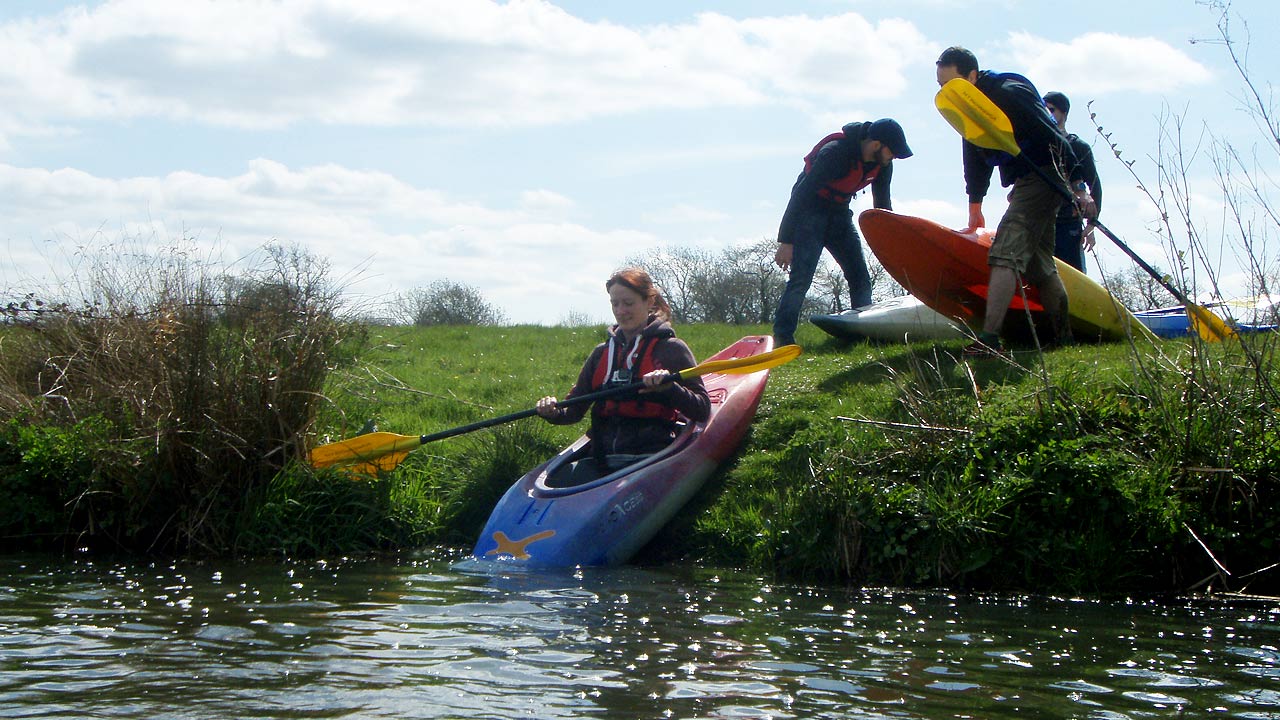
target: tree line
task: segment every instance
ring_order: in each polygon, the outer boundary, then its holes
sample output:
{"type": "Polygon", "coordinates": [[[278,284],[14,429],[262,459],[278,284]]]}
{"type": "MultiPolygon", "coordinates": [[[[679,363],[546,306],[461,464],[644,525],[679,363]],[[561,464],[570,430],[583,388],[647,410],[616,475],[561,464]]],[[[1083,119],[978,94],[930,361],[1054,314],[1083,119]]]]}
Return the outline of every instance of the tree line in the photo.
{"type": "MultiPolygon", "coordinates": [[[[679,323],[770,324],[788,277],[773,263],[776,242],[768,237],[748,246],[734,246],[715,252],[690,246],[663,246],[627,259],[624,265],[640,267],[648,271],[662,289],[672,309],[673,319],[679,323]]],[[[478,288],[444,279],[397,295],[392,302],[391,321],[397,324],[422,326],[439,325],[499,326],[508,322],[505,313],[485,299],[478,288]]],[[[1167,306],[1177,302],[1142,269],[1135,267],[1099,280],[1123,305],[1135,311],[1167,306]]],[[[815,314],[838,313],[850,309],[848,287],[842,271],[823,256],[802,311],[802,318],[815,314]]],[[[907,291],[892,279],[871,253],[864,249],[872,282],[874,301],[905,295],[907,291]]],[[[578,313],[562,319],[560,324],[587,325],[593,320],[578,313]]]]}
{"type": "MultiPolygon", "coordinates": [[[[671,306],[674,321],[681,323],[770,324],[788,278],[773,262],[776,242],[769,238],[745,247],[731,247],[715,252],[687,246],[665,246],[627,259],[623,265],[643,268],[653,277],[671,306]]],[[[506,323],[506,314],[486,300],[478,288],[446,279],[396,295],[391,304],[390,319],[397,324],[425,326],[436,325],[463,325],[494,326],[506,323]]],[[[839,268],[824,259],[820,264],[802,311],[803,315],[841,312],[850,308],[846,281],[839,268]]],[[[870,256],[874,297],[881,299],[905,293],[870,256]]],[[[575,313],[562,320],[561,324],[593,324],[590,318],[575,313]]]]}

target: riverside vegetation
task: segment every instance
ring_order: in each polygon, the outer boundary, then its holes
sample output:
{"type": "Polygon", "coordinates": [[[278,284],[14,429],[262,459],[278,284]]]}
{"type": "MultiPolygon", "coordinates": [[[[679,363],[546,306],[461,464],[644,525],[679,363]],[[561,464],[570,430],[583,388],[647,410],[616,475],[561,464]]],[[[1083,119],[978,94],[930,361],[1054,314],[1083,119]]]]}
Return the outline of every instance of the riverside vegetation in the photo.
{"type": "MultiPolygon", "coordinates": [[[[959,360],[960,342],[907,345],[846,344],[806,327],[807,354],[773,371],[755,424],[736,461],[647,550],[640,562],[694,561],[744,566],[805,580],[1020,590],[1110,591],[1251,590],[1274,588],[1280,501],[1280,447],[1275,407],[1274,334],[1209,346],[1194,340],[1075,347],[1044,354],[1029,349],[1015,355],[1016,363],[959,360]]],[[[342,396],[364,399],[355,420],[369,416],[400,433],[428,432],[527,407],[542,393],[562,394],[571,384],[583,357],[602,335],[598,328],[382,328],[364,375],[348,375],[342,396]]],[[[570,441],[582,428],[558,428],[533,420],[423,447],[411,456],[386,489],[408,500],[400,527],[429,539],[469,547],[498,496],[518,476],[570,441]]],[[[701,359],[759,326],[688,325],[679,330],[701,359]]]]}
{"type": "MultiPolygon", "coordinates": [[[[805,355],[774,370],[751,433],[737,457],[643,553],[639,562],[702,562],[746,567],[806,581],[1070,592],[1268,591],[1275,588],[1280,475],[1273,334],[1208,346],[1195,340],[1019,352],[1012,363],[959,360],[960,342],[908,345],[846,344],[804,327],[805,355]]],[[[468,549],[498,496],[520,475],[569,442],[583,427],[555,427],[534,418],[423,446],[391,474],[357,479],[306,466],[303,441],[318,445],[378,428],[406,434],[430,432],[530,407],[542,394],[563,394],[602,332],[601,327],[382,327],[339,323],[322,311],[329,296],[285,271],[184,309],[109,317],[62,312],[3,331],[5,422],[0,428],[0,535],[8,548],[40,546],[200,554],[346,554],[443,544],[468,549]]],[[[679,329],[700,359],[759,327],[692,324],[679,329]]]]}

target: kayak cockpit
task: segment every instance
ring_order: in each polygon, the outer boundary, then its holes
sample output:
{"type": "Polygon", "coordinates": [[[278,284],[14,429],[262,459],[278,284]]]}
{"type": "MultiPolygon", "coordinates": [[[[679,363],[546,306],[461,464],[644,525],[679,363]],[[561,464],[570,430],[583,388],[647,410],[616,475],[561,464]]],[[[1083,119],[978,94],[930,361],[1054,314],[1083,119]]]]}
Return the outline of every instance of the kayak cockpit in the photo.
{"type": "Polygon", "coordinates": [[[589,439],[584,436],[562,451],[535,478],[533,495],[540,497],[557,497],[578,493],[616,481],[626,476],[662,461],[688,447],[702,431],[702,425],[681,420],[680,427],[674,440],[659,452],[643,456],[630,463],[604,475],[598,475],[573,468],[573,464],[580,461],[592,464],[589,439]]]}

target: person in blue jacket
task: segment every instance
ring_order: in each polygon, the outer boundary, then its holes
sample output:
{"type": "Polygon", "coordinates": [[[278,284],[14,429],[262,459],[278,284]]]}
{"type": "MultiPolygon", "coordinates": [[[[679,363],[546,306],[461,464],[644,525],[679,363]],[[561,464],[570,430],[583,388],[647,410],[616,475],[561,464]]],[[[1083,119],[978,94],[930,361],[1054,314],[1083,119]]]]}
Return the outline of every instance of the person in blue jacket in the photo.
{"type": "Polygon", "coordinates": [[[779,228],[775,263],[789,276],[774,317],[773,332],[776,346],[793,344],[800,313],[824,248],[829,251],[845,275],[854,309],[871,303],[871,283],[858,234],[854,226],[850,202],[855,193],[870,185],[875,208],[891,210],[890,187],[894,159],[906,159],[912,156],[901,125],[892,118],[846,124],[841,131],[824,137],[804,159],[805,166],[795,182],[779,228]]]}
{"type": "Polygon", "coordinates": [[[976,57],[967,49],[957,46],[946,49],[936,61],[936,79],[940,86],[958,77],[972,84],[1008,116],[1021,154],[1016,157],[963,141],[963,163],[971,229],[986,226],[981,207],[995,166],[999,167],[1002,187],[1010,187],[1008,206],[999,223],[987,260],[990,268],[983,328],[974,342],[964,350],[965,355],[978,357],[1004,353],[999,335],[1012,300],[1023,278],[1036,287],[1055,334],[1047,345],[1068,345],[1074,343],[1069,324],[1068,299],[1054,262],[1057,214],[1063,199],[1059,189],[1050,185],[1028,163],[1038,166],[1046,176],[1066,181],[1081,217],[1096,218],[1096,206],[1082,178],[1082,169],[1064,133],[1060,130],[1031,81],[1017,74],[980,71],[976,57]]]}
{"type": "MultiPolygon", "coordinates": [[[[1084,223],[1073,204],[1063,203],[1057,216],[1056,229],[1055,256],[1085,273],[1085,251],[1093,249],[1095,243],[1093,219],[1084,223]]],[[[1082,180],[1089,186],[1089,193],[1094,200],[1100,217],[1102,203],[1102,187],[1090,145],[1077,135],[1066,131],[1066,120],[1070,110],[1070,101],[1062,92],[1052,91],[1042,97],[1045,105],[1069,141],[1078,161],[1082,167],[1082,180]]]]}

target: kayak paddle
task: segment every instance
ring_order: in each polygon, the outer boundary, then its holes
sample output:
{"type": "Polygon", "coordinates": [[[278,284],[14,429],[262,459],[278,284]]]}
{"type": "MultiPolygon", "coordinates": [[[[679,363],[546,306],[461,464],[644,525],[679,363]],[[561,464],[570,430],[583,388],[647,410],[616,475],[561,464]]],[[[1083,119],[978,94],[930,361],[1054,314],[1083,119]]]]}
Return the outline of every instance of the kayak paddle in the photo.
{"type": "MultiPolygon", "coordinates": [[[[983,148],[1002,151],[1023,159],[1030,168],[1069,202],[1075,203],[1071,193],[1056,179],[1022,155],[1008,116],[974,85],[963,78],[954,78],[943,85],[935,97],[935,105],[944,118],[968,141],[983,148]]],[[[1094,219],[1092,224],[1100,230],[1145,271],[1186,307],[1188,316],[1202,339],[1211,342],[1221,341],[1236,334],[1221,318],[1206,308],[1194,303],[1170,282],[1168,276],[1162,275],[1138,255],[1098,220],[1094,219]]]]}
{"type": "MultiPolygon", "coordinates": [[[[421,436],[409,436],[386,432],[376,432],[362,435],[346,440],[316,447],[310,453],[310,463],[317,468],[347,466],[353,471],[369,473],[394,469],[411,451],[424,444],[536,415],[537,411],[533,408],[421,436]]],[[[763,353],[744,357],[710,361],[673,373],[673,383],[713,373],[730,374],[747,374],[775,367],[789,362],[801,354],[801,346],[792,344],[763,353]]],[[[566,399],[557,403],[560,407],[588,403],[601,399],[629,393],[644,388],[643,380],[566,399]]]]}

